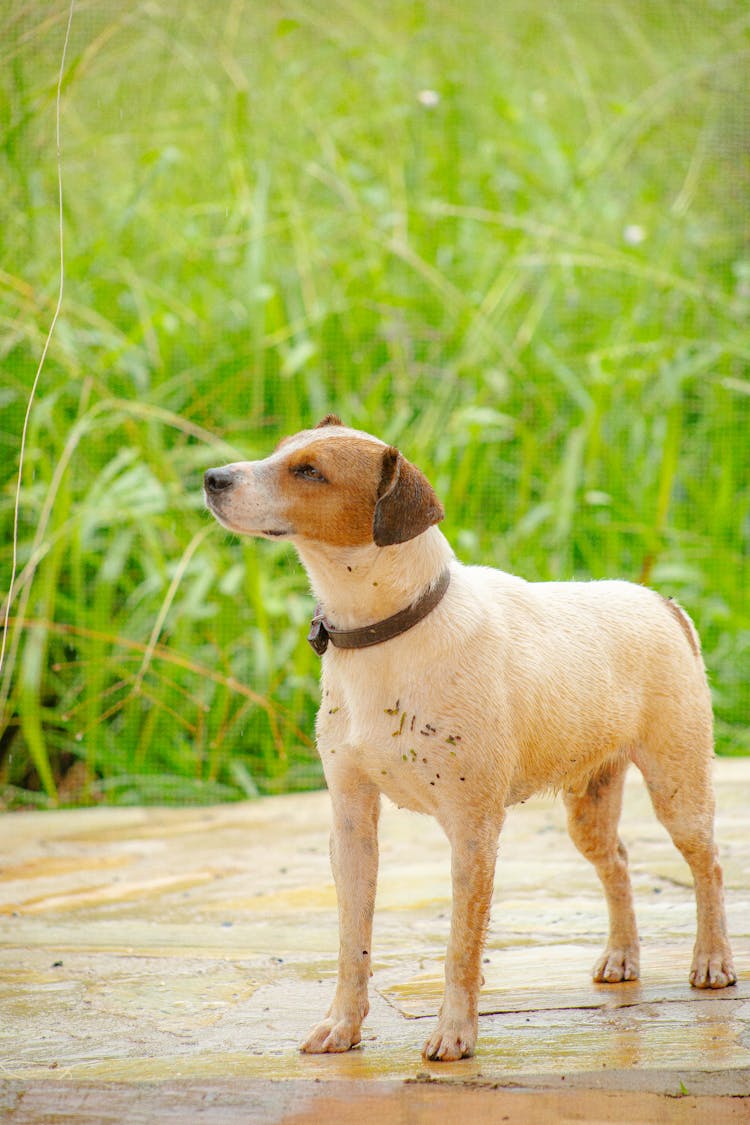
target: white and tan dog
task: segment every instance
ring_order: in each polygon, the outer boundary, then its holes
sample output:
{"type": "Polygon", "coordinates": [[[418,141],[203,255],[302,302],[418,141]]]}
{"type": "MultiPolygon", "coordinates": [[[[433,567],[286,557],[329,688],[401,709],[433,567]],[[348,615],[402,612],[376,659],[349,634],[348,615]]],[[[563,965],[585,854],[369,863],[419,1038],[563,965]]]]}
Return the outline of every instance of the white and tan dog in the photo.
{"type": "Polygon", "coordinates": [[[225,527],[240,533],[293,541],[320,602],[310,640],[322,655],[322,702],[317,721],[318,746],[333,806],[331,856],[339,903],[340,941],[338,981],[332,1006],[302,1046],[306,1052],[341,1052],[358,1043],[368,1006],[372,925],[378,862],[377,830],[381,792],[404,807],[436,816],[452,847],[453,909],[445,969],[445,992],[437,1026],[423,1048],[427,1059],[452,1060],[471,1055],[476,1045],[482,947],[488,923],[498,839],[507,807],[542,790],[562,790],[572,840],[598,870],[609,909],[609,940],[594,970],[595,981],[613,983],[638,977],[639,945],[624,847],[617,834],[625,772],[632,761],[642,770],[657,815],[692,869],[697,901],[697,935],[689,983],[698,988],[722,988],[735,982],[724,912],[721,870],[713,840],[712,709],[698,639],[689,618],[675,603],[648,589],[621,581],[531,583],[493,569],[460,565],[437,526],[444,512],[426,478],[394,448],[329,416],[315,428],[284,439],[267,460],[229,465],[204,474],[208,508],[225,527]]]}

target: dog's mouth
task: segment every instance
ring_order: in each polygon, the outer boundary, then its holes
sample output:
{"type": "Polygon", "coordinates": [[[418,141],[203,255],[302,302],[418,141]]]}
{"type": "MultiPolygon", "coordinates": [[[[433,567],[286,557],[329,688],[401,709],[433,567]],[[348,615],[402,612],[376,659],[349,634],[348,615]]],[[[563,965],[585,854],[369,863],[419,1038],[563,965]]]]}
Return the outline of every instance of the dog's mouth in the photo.
{"type": "Polygon", "coordinates": [[[219,498],[212,495],[204,490],[204,494],[207,507],[220,524],[228,530],[237,534],[274,539],[283,539],[293,534],[292,529],[288,528],[251,528],[239,525],[230,518],[223,512],[219,498]]]}
{"type": "Polygon", "coordinates": [[[258,537],[276,540],[281,540],[292,536],[292,531],[288,529],[250,529],[234,527],[227,523],[224,524],[231,530],[241,534],[253,537],[258,537]]]}

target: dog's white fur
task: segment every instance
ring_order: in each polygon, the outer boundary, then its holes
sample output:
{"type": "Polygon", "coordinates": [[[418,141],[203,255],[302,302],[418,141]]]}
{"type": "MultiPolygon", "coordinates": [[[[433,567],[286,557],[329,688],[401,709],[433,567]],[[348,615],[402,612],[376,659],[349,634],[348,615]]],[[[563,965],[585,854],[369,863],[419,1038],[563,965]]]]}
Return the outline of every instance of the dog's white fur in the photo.
{"type": "Polygon", "coordinates": [[[316,736],[333,807],[331,855],[339,900],[340,954],[338,984],[331,1009],[302,1046],[308,1052],[344,1051],[360,1041],[361,1023],[368,1010],[372,921],[378,861],[377,827],[381,792],[401,806],[436,816],[452,845],[453,915],[445,968],[445,994],[437,1027],[423,1048],[427,1058],[449,1060],[472,1054],[476,1041],[481,952],[489,916],[497,843],[506,808],[541,790],[562,790],[572,840],[597,869],[607,898],[611,934],[593,979],[613,983],[638,977],[638,939],[625,851],[616,834],[626,768],[635,761],[645,777],[656,813],[693,870],[699,923],[690,980],[695,987],[721,988],[736,981],[726,930],[721,871],[713,841],[712,710],[697,635],[684,610],[649,589],[620,581],[531,583],[491,568],[462,566],[435,525],[443,513],[424,477],[394,450],[372,436],[348,429],[331,416],[314,429],[284,440],[266,461],[233,465],[207,473],[206,496],[214,515],[233,531],[292,539],[329,620],[340,630],[374,623],[411,604],[449,568],[451,579],[445,598],[422,621],[392,640],[359,651],[328,649],[322,659],[322,697],[316,736]],[[395,523],[372,535],[387,500],[395,523]],[[222,473],[221,487],[209,488],[209,473],[222,473]]]}

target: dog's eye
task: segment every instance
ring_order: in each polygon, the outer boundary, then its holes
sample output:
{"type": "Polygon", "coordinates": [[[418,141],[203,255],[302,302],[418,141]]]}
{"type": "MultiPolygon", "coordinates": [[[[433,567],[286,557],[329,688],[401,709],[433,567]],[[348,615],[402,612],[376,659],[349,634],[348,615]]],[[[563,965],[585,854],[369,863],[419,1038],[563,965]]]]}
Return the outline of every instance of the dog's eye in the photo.
{"type": "Polygon", "coordinates": [[[311,464],[304,463],[300,465],[294,466],[293,471],[294,475],[305,480],[327,483],[326,477],[318,468],[311,464]]]}

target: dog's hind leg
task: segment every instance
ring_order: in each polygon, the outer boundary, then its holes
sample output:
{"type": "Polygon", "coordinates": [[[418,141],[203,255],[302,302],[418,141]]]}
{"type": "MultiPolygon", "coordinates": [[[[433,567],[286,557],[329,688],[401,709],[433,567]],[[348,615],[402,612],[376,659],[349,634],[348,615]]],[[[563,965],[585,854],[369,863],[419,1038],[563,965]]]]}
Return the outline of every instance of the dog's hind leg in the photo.
{"type": "Polygon", "coordinates": [[[713,837],[714,800],[711,776],[711,754],[671,753],[639,756],[637,762],[644,776],[656,814],[690,867],[694,879],[697,913],[697,934],[689,980],[695,988],[723,988],[737,981],[728,938],[724,904],[722,871],[713,837]]]}
{"type": "Polygon", "coordinates": [[[377,830],[380,805],[380,792],[365,778],[355,773],[342,786],[340,777],[335,785],[329,778],[329,786],[333,809],[333,824],[331,836],[331,863],[337,892],[339,915],[339,951],[338,974],[334,999],[324,1020],[313,1029],[300,1049],[307,1053],[343,1052],[360,1042],[361,1025],[369,1009],[368,988],[371,971],[371,939],[378,864],[377,830]]]}
{"type": "Polygon", "coordinates": [[[639,974],[639,942],[625,848],[618,836],[618,829],[627,761],[610,764],[591,779],[584,794],[565,793],[564,798],[570,836],[581,853],[594,865],[605,892],[609,917],[609,937],[605,950],[596,963],[593,972],[594,982],[613,983],[637,979],[639,974]]]}

